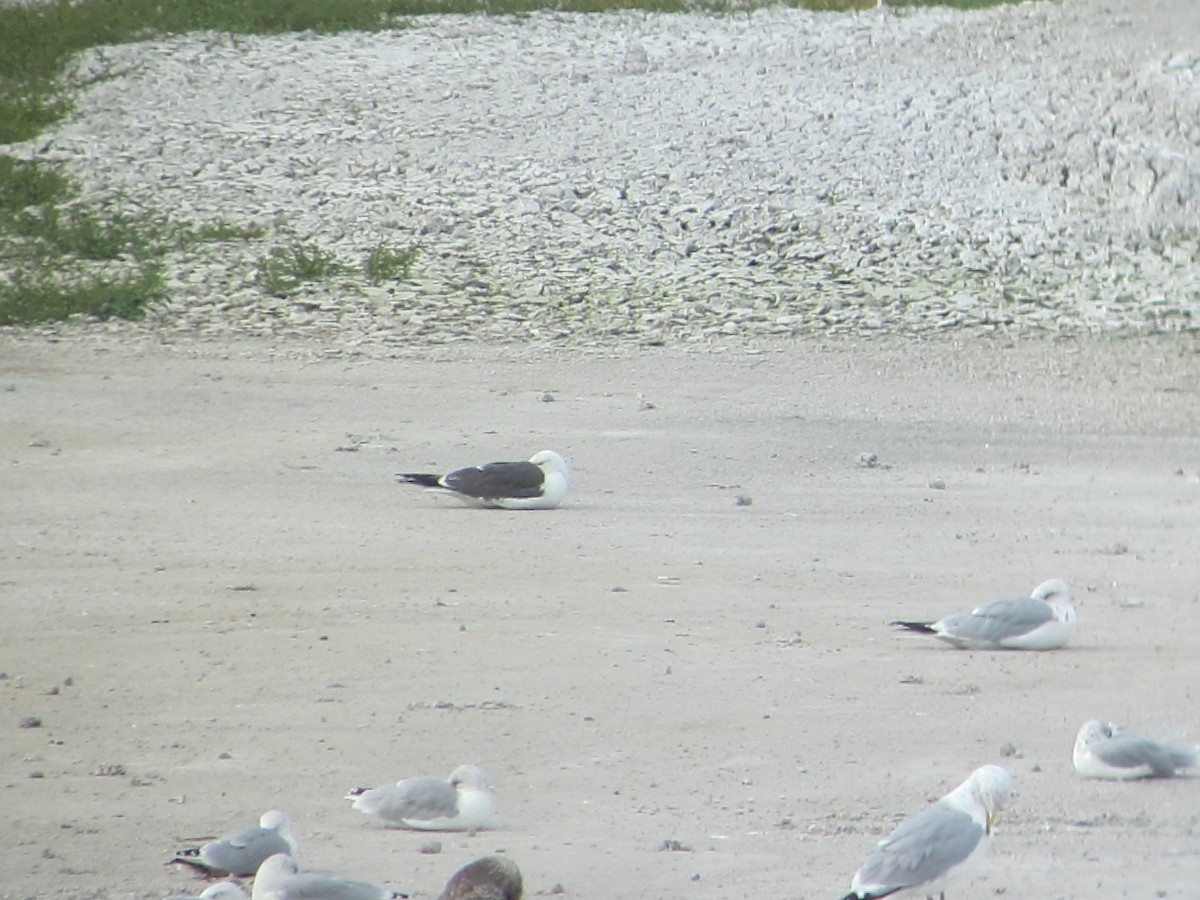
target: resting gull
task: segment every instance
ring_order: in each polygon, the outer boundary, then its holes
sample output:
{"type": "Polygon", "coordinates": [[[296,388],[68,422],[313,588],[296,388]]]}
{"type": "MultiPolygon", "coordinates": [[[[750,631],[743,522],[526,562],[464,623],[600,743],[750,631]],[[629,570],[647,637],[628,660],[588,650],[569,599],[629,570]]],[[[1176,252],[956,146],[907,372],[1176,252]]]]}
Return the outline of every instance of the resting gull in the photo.
{"type": "Polygon", "coordinates": [[[1125,780],[1153,777],[1173,777],[1182,770],[1195,768],[1200,760],[1199,748],[1141,738],[1119,731],[1113,724],[1100,720],[1090,720],[1083,724],[1077,735],[1073,751],[1073,761],[1076,772],[1086,778],[1125,780]]]}
{"type": "Polygon", "coordinates": [[[255,876],[250,900],[395,900],[408,896],[378,885],[320,874],[301,873],[294,859],[286,854],[276,854],[264,861],[255,876]]]}
{"type": "Polygon", "coordinates": [[[163,900],[248,900],[246,893],[237,883],[229,881],[223,881],[210,886],[198,895],[175,895],[163,900]]]}
{"type": "Polygon", "coordinates": [[[902,821],[879,846],[854,877],[851,890],[841,900],[870,900],[904,892],[929,896],[941,892],[947,880],[960,874],[979,859],[988,845],[996,815],[1012,791],[1012,778],[1005,769],[991,764],[975,770],[966,781],[932,805],[902,821]]]}
{"type": "Polygon", "coordinates": [[[265,859],[277,853],[296,854],[296,842],[291,834],[289,818],[281,811],[272,810],[261,815],[259,826],[199,846],[178,851],[173,861],[185,863],[218,874],[253,875],[265,859]]]}
{"type": "Polygon", "coordinates": [[[462,867],[448,881],[438,900],[521,900],[523,889],[522,874],[514,862],[502,856],[490,856],[478,859],[462,867]]]}
{"type": "Polygon", "coordinates": [[[1076,635],[1077,617],[1071,590],[1065,580],[1053,579],[1039,584],[1030,596],[997,599],[966,613],[951,615],[936,622],[894,621],[889,624],[917,632],[930,634],[958,648],[980,649],[1052,650],[1064,647],[1076,635]]]}
{"type": "Polygon", "coordinates": [[[473,765],[462,765],[455,769],[447,779],[432,777],[414,777],[401,780],[394,784],[373,788],[356,787],[347,794],[346,799],[353,800],[353,809],[415,830],[472,831],[483,828],[493,815],[494,807],[489,779],[483,770],[473,765]]]}
{"type": "Polygon", "coordinates": [[[562,456],[552,450],[543,450],[533,455],[527,462],[496,462],[456,470],[443,475],[426,473],[398,473],[396,477],[401,481],[448,494],[472,506],[511,509],[553,509],[560,505],[567,495],[570,478],[568,466],[562,456]]]}

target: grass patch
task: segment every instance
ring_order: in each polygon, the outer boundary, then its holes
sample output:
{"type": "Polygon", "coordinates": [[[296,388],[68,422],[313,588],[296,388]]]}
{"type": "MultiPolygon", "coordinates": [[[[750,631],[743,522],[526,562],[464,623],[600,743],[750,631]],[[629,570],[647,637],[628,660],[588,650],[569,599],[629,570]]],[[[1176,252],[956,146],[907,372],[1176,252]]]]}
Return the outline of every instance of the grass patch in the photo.
{"type": "Polygon", "coordinates": [[[275,247],[259,262],[257,282],[265,292],[283,298],[305,283],[323,280],[346,271],[345,266],[337,260],[336,256],[313,243],[297,243],[287,247],[275,247]]]}
{"type": "Polygon", "coordinates": [[[8,217],[22,211],[31,206],[60,203],[69,197],[73,190],[73,185],[57,168],[8,157],[0,157],[0,216],[8,217]]]}
{"type": "Polygon", "coordinates": [[[10,220],[10,230],[16,236],[35,243],[41,252],[87,260],[110,261],[124,258],[145,259],[162,253],[151,234],[151,229],[145,222],[116,213],[105,216],[88,207],[62,208],[47,204],[37,209],[23,211],[10,220]]]}
{"type": "Polygon", "coordinates": [[[183,232],[180,243],[184,244],[193,242],[200,243],[215,243],[256,240],[264,237],[265,229],[261,226],[256,224],[242,225],[225,221],[206,223],[183,232]]]}
{"type": "Polygon", "coordinates": [[[386,246],[379,246],[371,251],[365,260],[363,268],[365,275],[371,283],[377,285],[384,282],[410,279],[419,251],[415,245],[401,250],[386,246]]]}
{"type": "Polygon", "coordinates": [[[165,298],[166,294],[161,266],[149,265],[132,272],[112,277],[64,276],[41,270],[30,273],[18,273],[11,282],[0,282],[0,325],[24,325],[65,319],[71,316],[81,314],[107,319],[115,317],[132,320],[143,319],[148,304],[165,298]]]}

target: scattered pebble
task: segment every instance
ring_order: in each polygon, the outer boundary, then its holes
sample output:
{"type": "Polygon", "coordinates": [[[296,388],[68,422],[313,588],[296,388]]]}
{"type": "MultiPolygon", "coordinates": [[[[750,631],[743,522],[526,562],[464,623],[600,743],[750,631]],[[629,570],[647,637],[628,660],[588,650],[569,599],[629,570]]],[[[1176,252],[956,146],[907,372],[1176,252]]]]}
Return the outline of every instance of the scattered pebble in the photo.
{"type": "Polygon", "coordinates": [[[124,776],[127,774],[123,765],[117,764],[106,764],[100,766],[91,773],[95,776],[108,777],[124,776]]]}
{"type": "Polygon", "coordinates": [[[928,484],[929,488],[935,490],[946,490],[946,484],[944,480],[940,479],[930,480],[928,484]]]}
{"type": "Polygon", "coordinates": [[[442,843],[436,839],[422,844],[419,848],[419,852],[426,855],[431,855],[440,854],[442,851],[442,843]]]}
{"type": "Polygon", "coordinates": [[[661,851],[682,852],[692,852],[692,847],[674,839],[665,839],[660,846],[661,851]]]}
{"type": "Polygon", "coordinates": [[[21,719],[19,723],[19,727],[25,729],[40,728],[43,723],[41,718],[37,716],[31,715],[21,719]]]}
{"type": "Polygon", "coordinates": [[[998,752],[1001,757],[1006,758],[1012,758],[1017,756],[1017,748],[1011,743],[1006,743],[1001,746],[998,752]]]}
{"type": "Polygon", "coordinates": [[[747,507],[753,505],[753,500],[751,496],[743,494],[739,494],[735,496],[735,505],[741,507],[747,507]]]}

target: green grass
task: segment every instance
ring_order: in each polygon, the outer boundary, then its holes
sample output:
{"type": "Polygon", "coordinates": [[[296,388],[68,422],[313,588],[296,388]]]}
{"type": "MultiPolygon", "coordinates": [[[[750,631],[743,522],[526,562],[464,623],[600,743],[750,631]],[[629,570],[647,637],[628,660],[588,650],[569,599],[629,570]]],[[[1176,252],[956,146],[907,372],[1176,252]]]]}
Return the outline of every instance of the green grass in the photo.
{"type": "Polygon", "coordinates": [[[379,246],[371,251],[364,263],[364,273],[370,282],[377,285],[384,282],[409,279],[419,252],[418,248],[413,246],[400,250],[387,246],[379,246]]]}
{"type": "Polygon", "coordinates": [[[0,157],[0,216],[6,217],[20,212],[31,206],[60,203],[69,197],[73,191],[73,184],[55,168],[9,157],[0,157]]]}
{"type": "Polygon", "coordinates": [[[104,320],[115,317],[132,320],[143,319],[148,304],[164,299],[166,295],[161,267],[150,265],[129,273],[101,278],[69,273],[54,273],[38,270],[31,273],[19,273],[9,282],[0,281],[0,325],[24,325],[65,319],[80,313],[104,320]]]}
{"type": "Polygon", "coordinates": [[[282,297],[286,296],[305,283],[323,280],[347,271],[346,267],[331,253],[312,243],[298,243],[285,247],[274,247],[259,261],[257,281],[260,287],[269,294],[282,297]]]}

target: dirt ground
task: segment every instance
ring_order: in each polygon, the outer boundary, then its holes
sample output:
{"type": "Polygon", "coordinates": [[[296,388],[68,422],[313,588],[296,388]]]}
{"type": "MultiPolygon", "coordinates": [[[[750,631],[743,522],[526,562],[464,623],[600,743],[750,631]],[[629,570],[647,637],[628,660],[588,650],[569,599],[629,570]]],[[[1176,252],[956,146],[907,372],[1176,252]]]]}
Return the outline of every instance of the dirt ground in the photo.
{"type": "Polygon", "coordinates": [[[0,335],[0,672],[0,798],[4,811],[2,898],[159,898],[204,887],[194,873],[165,864],[176,847],[251,824],[268,808],[284,808],[297,824],[301,864],[389,884],[429,900],[458,865],[495,850],[509,853],[525,873],[527,894],[590,899],[835,898],[890,826],[990,761],[1009,767],[1018,785],[986,864],[951,893],[959,898],[1194,898],[1200,895],[1200,778],[1126,784],[1081,781],[1070,768],[1071,743],[1083,719],[1104,716],[1148,736],[1200,739],[1200,341],[1194,336],[1131,340],[805,341],[719,351],[537,352],[498,348],[415,351],[407,359],[315,358],[259,343],[123,346],[118,338],[66,341],[0,335]],[[937,617],[1057,576],[1071,581],[1081,605],[1077,644],[1053,654],[963,652],[888,629],[888,619],[937,617]],[[441,853],[421,853],[431,836],[380,827],[341,799],[348,787],[449,771],[463,761],[483,765],[497,784],[495,827],[475,835],[440,835],[441,853]],[[393,482],[393,472],[526,456],[550,446],[573,464],[574,494],[555,512],[479,512],[393,482]]]}

